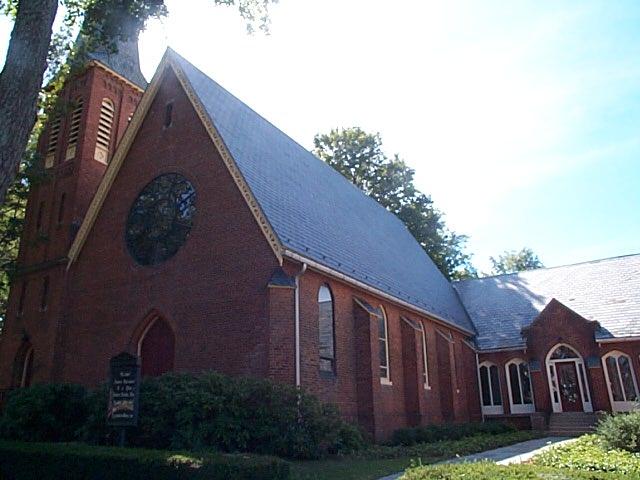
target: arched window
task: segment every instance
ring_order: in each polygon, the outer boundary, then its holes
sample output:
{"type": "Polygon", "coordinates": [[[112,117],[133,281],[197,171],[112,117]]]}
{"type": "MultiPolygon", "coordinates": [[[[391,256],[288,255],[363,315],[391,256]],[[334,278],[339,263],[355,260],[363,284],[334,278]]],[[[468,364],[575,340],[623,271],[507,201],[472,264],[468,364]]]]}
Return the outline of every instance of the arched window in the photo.
{"type": "Polygon", "coordinates": [[[83,108],[83,101],[82,97],[78,97],[74,102],[69,131],[65,161],[74,158],[76,153],[76,148],[79,136],[81,124],[83,108]]]}
{"type": "Polygon", "coordinates": [[[14,363],[13,383],[14,387],[18,387],[23,388],[31,385],[33,365],[34,350],[32,345],[26,340],[21,346],[16,356],[14,363]]]}
{"type": "Polygon", "coordinates": [[[54,166],[55,160],[55,156],[57,149],[58,144],[62,118],[60,113],[56,113],[51,122],[49,128],[48,146],[45,155],[45,168],[50,168],[54,166]]]}
{"type": "Polygon", "coordinates": [[[380,374],[381,383],[387,384],[391,384],[390,373],[389,348],[388,345],[388,326],[386,314],[384,309],[381,305],[379,309],[380,314],[378,321],[379,354],[380,374]]]}
{"type": "Polygon", "coordinates": [[[138,354],[141,359],[141,376],[156,377],[172,370],[173,366],[175,349],[175,341],[173,331],[166,321],[159,317],[157,317],[150,321],[147,327],[142,334],[138,344],[138,354]]]}
{"type": "Polygon", "coordinates": [[[498,367],[494,364],[489,362],[482,362],[479,367],[479,372],[482,400],[482,408],[483,414],[503,414],[504,412],[502,404],[498,367]]]}
{"type": "Polygon", "coordinates": [[[330,290],[327,285],[322,285],[318,292],[319,320],[319,345],[320,371],[335,373],[335,344],[333,298],[330,290]]]}
{"type": "Polygon", "coordinates": [[[112,101],[107,98],[102,99],[101,107],[98,128],[96,147],[94,156],[95,160],[99,161],[103,163],[107,163],[108,159],[115,109],[112,101]]]}
{"type": "Polygon", "coordinates": [[[527,363],[521,359],[515,359],[508,362],[505,366],[509,392],[510,397],[511,413],[530,413],[535,411],[532,391],[532,387],[529,368],[527,363]]]}
{"type": "Polygon", "coordinates": [[[634,409],[639,399],[636,380],[632,365],[631,358],[627,355],[618,351],[612,351],[603,357],[605,372],[612,408],[615,411],[628,411],[634,409]]]}

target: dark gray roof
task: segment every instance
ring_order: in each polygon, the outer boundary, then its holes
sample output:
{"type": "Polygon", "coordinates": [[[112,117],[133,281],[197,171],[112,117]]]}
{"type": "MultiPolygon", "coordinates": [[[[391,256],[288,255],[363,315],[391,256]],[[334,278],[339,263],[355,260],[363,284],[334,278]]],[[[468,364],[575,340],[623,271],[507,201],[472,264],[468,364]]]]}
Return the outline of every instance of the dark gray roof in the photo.
{"type": "Polygon", "coordinates": [[[93,51],[87,52],[86,55],[89,60],[96,60],[141,88],[145,89],[148,84],[140,69],[138,42],[137,38],[131,38],[127,40],[120,40],[116,42],[116,51],[112,51],[103,46],[99,46],[93,51]]]}
{"type": "Polygon", "coordinates": [[[218,131],[281,243],[288,249],[437,316],[457,326],[472,331],[472,326],[453,288],[418,244],[401,221],[359,190],[332,168],[317,158],[177,54],[170,52],[178,66],[182,69],[218,131]]]}
{"type": "Polygon", "coordinates": [[[520,333],[522,328],[529,325],[553,297],[586,319],[598,321],[601,327],[596,334],[598,339],[634,336],[640,336],[640,254],[636,254],[559,267],[535,270],[506,275],[456,282],[454,285],[477,331],[476,343],[480,349],[494,349],[525,345],[520,333]]]}

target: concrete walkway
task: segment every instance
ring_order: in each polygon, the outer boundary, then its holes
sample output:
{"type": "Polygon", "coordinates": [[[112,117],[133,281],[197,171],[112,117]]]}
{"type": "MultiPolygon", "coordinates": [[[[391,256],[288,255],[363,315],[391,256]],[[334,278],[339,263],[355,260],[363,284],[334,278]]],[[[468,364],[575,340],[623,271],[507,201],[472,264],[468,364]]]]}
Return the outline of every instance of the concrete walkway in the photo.
{"type": "MultiPolygon", "coordinates": [[[[444,461],[439,463],[445,464],[483,461],[492,461],[501,465],[505,465],[526,462],[534,456],[554,446],[574,441],[574,438],[560,437],[546,437],[544,438],[531,440],[471,455],[456,458],[444,461]]],[[[395,474],[378,479],[381,480],[397,480],[402,476],[403,472],[395,474]]]]}

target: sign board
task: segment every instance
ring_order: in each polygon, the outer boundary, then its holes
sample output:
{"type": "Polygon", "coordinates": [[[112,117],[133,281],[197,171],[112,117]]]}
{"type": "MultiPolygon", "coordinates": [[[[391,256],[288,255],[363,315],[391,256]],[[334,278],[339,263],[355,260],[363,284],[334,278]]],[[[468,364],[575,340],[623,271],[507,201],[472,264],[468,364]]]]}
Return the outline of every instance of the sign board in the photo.
{"type": "Polygon", "coordinates": [[[109,396],[108,401],[107,424],[113,426],[136,426],[138,419],[140,372],[139,362],[136,356],[124,352],[111,359],[110,364],[109,396]]]}

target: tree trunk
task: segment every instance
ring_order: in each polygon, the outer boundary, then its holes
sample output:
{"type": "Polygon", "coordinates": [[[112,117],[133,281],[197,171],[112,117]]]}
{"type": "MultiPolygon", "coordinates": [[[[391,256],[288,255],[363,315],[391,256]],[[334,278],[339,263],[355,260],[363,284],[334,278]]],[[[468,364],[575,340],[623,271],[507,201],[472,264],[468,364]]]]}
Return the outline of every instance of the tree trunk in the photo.
{"type": "Polygon", "coordinates": [[[3,70],[0,74],[0,205],[4,202],[7,190],[14,180],[36,119],[38,95],[42,85],[44,73],[47,65],[46,60],[52,33],[52,27],[58,6],[58,0],[20,0],[3,70]]]}

